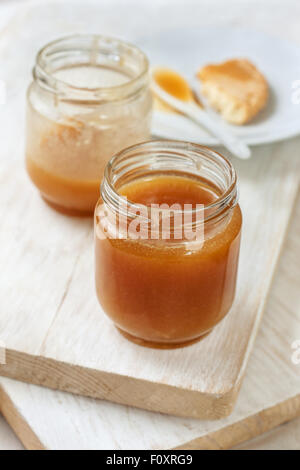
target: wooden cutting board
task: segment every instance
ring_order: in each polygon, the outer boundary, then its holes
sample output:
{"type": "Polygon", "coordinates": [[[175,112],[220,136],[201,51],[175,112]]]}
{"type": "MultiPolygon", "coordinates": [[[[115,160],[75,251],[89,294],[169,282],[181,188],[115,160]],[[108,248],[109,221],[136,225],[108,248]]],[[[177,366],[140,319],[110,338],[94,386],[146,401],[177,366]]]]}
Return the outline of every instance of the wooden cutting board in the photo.
{"type": "Polygon", "coordinates": [[[43,203],[27,178],[23,168],[23,126],[24,94],[37,48],[52,37],[72,31],[91,31],[101,21],[93,9],[68,9],[68,15],[62,15],[61,4],[56,4],[49,9],[47,5],[25,11],[7,28],[0,44],[0,59],[5,65],[2,74],[8,85],[8,100],[0,119],[0,134],[5,144],[1,150],[0,197],[1,222],[0,245],[1,282],[0,289],[1,306],[0,337],[7,347],[7,364],[0,367],[1,375],[49,387],[165,413],[209,419],[224,417],[231,412],[235,403],[253,345],[297,191],[299,166],[297,155],[299,140],[257,148],[253,152],[253,158],[248,162],[235,161],[240,183],[241,205],[244,216],[244,223],[237,294],[235,303],[228,317],[206,338],[193,346],[173,351],[160,351],[145,349],[129,343],[118,334],[104,315],[95,298],[93,274],[93,230],[91,221],[64,217],[54,212],[43,203]],[[22,51],[15,61],[15,50],[22,51]],[[58,11],[63,19],[57,21],[58,11]]]}
{"type": "Polygon", "coordinates": [[[24,450],[24,448],[22,444],[15,434],[14,432],[1,415],[0,418],[0,451],[15,450],[24,450]]]}
{"type": "MultiPolygon", "coordinates": [[[[300,194],[293,219],[271,290],[262,323],[247,369],[244,381],[234,411],[229,417],[216,421],[204,421],[163,415],[114,404],[104,401],[90,399],[17,382],[10,379],[0,378],[0,407],[7,420],[27,449],[165,449],[169,448],[202,449],[226,449],[251,439],[286,421],[300,415],[300,364],[293,364],[292,356],[295,351],[291,346],[295,340],[300,340],[300,299],[299,290],[300,268],[299,262],[300,250],[300,194]]],[[[276,448],[292,448],[297,441],[297,434],[291,439],[283,439],[283,431],[277,431],[276,448]]],[[[250,448],[265,448],[268,442],[265,437],[250,444],[250,448]]],[[[249,444],[244,444],[242,448],[248,448],[249,444]]]]}

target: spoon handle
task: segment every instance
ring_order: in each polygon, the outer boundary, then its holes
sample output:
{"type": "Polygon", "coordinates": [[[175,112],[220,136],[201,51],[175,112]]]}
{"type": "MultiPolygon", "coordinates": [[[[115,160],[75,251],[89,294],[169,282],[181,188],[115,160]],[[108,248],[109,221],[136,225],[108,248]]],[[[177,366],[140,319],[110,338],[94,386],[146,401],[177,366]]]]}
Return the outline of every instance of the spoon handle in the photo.
{"type": "Polygon", "coordinates": [[[184,102],[178,99],[166,92],[152,79],[152,89],[164,102],[168,104],[176,110],[189,117],[195,122],[199,124],[207,130],[219,140],[232,154],[241,159],[246,159],[250,158],[251,154],[250,148],[214,119],[206,112],[200,108],[195,104],[188,102],[184,102]]]}
{"type": "Polygon", "coordinates": [[[186,113],[191,119],[204,127],[222,143],[232,154],[241,159],[247,159],[251,157],[251,152],[249,147],[239,139],[236,137],[215,120],[206,112],[200,109],[196,105],[188,104],[186,113]]]}

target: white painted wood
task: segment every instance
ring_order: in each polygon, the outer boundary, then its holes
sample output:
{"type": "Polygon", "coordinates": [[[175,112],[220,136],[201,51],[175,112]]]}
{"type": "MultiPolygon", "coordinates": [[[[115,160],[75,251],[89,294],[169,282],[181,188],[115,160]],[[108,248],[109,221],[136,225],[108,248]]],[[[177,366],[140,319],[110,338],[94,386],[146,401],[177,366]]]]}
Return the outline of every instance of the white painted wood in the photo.
{"type": "Polygon", "coordinates": [[[300,450],[300,418],[297,419],[276,428],[263,435],[256,438],[248,442],[236,447],[234,450],[300,450]]]}
{"type": "Polygon", "coordinates": [[[16,436],[5,420],[0,415],[0,451],[5,450],[24,450],[24,448],[20,441],[16,436]]]}
{"type": "MultiPolygon", "coordinates": [[[[263,307],[284,236],[298,185],[299,160],[296,156],[300,141],[295,139],[288,142],[254,149],[252,161],[247,162],[234,161],[239,174],[244,224],[237,297],[231,313],[206,339],[190,347],[173,351],[159,351],[141,348],[120,337],[101,311],[94,294],[92,221],[71,219],[57,214],[44,205],[29,182],[22,167],[22,147],[23,137],[22,118],[24,101],[23,96],[36,49],[49,38],[75,29],[81,31],[110,26],[110,34],[127,31],[132,24],[130,12],[126,10],[122,22],[104,21],[97,7],[87,9],[80,4],[75,8],[57,2],[23,12],[6,31],[4,45],[0,51],[0,60],[5,61],[4,75],[9,85],[9,98],[0,118],[6,145],[2,150],[1,170],[0,207],[2,214],[0,240],[0,262],[2,267],[0,293],[1,298],[0,339],[6,343],[8,350],[8,364],[0,368],[1,374],[63,390],[168,413],[206,418],[219,418],[231,412],[241,383],[261,318],[263,307]],[[15,50],[22,51],[17,62],[13,59],[15,50]],[[20,117],[20,127],[16,125],[16,115],[20,117]]],[[[131,32],[131,37],[139,31],[146,15],[137,7],[136,16],[140,21],[131,32]]],[[[150,7],[149,16],[154,15],[155,8],[150,7]]]]}
{"type": "MultiPolygon", "coordinates": [[[[300,252],[300,195],[299,195],[293,219],[274,281],[262,323],[234,412],[227,418],[217,421],[205,421],[169,416],[68,394],[18,382],[4,378],[0,379],[2,410],[13,428],[27,448],[71,449],[161,449],[181,447],[186,448],[213,449],[228,448],[250,439],[282,423],[300,415],[300,364],[294,365],[291,359],[293,351],[291,345],[296,339],[300,339],[300,299],[299,290],[300,266],[298,261],[300,252]]],[[[294,446],[297,437],[281,440],[281,430],[276,430],[274,444],[263,437],[259,440],[249,443],[249,448],[273,446],[294,446]]]]}
{"type": "MultiPolygon", "coordinates": [[[[281,264],[278,276],[277,275],[271,297],[271,304],[275,305],[275,309],[272,312],[272,316],[277,316],[282,318],[282,325],[284,325],[284,316],[287,308],[290,312],[287,317],[292,318],[291,327],[284,326],[282,334],[279,327],[277,327],[275,336],[273,333],[269,338],[268,347],[263,348],[256,353],[257,347],[255,347],[253,356],[250,361],[248,373],[245,380],[237,407],[232,417],[233,419],[236,412],[251,414],[251,409],[255,411],[255,405],[257,406],[256,411],[261,409],[263,403],[266,408],[268,399],[270,399],[272,403],[276,402],[279,398],[284,399],[291,397],[294,392],[299,393],[296,381],[299,377],[298,368],[296,372],[298,376],[293,373],[287,372],[282,375],[275,375],[273,380],[269,374],[274,371],[274,367],[265,367],[267,378],[264,383],[267,391],[270,387],[273,389],[265,401],[263,394],[263,386],[258,388],[259,392],[259,397],[255,400],[250,400],[250,407],[247,412],[247,407],[240,404],[245,395],[248,404],[248,395],[243,391],[248,389],[248,380],[249,372],[256,376],[256,368],[255,363],[258,367],[260,361],[271,354],[265,354],[269,347],[273,348],[277,344],[275,338],[280,337],[280,345],[276,346],[277,356],[282,351],[283,360],[280,374],[284,369],[284,365],[289,349],[289,340],[300,335],[296,320],[300,310],[298,290],[299,290],[299,283],[290,283],[290,278],[299,279],[299,271],[292,267],[291,261],[295,261],[299,251],[299,244],[296,252],[289,250],[289,256],[284,255],[284,260],[281,264]],[[283,381],[286,386],[281,388],[277,394],[276,386],[272,386],[273,383],[280,383],[283,381]],[[279,293],[273,302],[273,296],[274,289],[279,293]],[[284,337],[286,330],[289,331],[288,338],[284,337]],[[284,299],[280,301],[280,296],[283,291],[284,299]],[[283,273],[287,274],[287,278],[284,282],[283,273]],[[278,303],[281,307],[278,311],[278,303]],[[281,279],[280,283],[277,278],[281,279]]],[[[259,2],[260,15],[256,14],[257,9],[253,3],[243,2],[235,3],[234,7],[226,1],[226,12],[222,10],[222,2],[210,2],[211,8],[206,1],[201,6],[201,18],[196,21],[211,22],[219,21],[215,13],[216,9],[214,4],[218,4],[221,19],[233,24],[237,23],[247,25],[251,24],[260,29],[268,30],[285,37],[289,36],[293,40],[299,40],[299,29],[297,25],[298,11],[300,6],[297,1],[273,2],[272,15],[272,21],[269,20],[270,10],[266,2],[259,2]]],[[[58,423],[62,422],[62,428],[68,430],[64,421],[64,416],[61,416],[61,410],[66,408],[66,404],[71,400],[79,401],[78,408],[74,407],[76,419],[70,417],[71,407],[65,411],[70,420],[78,427],[81,423],[82,417],[81,412],[87,415],[90,409],[91,415],[97,414],[95,420],[99,419],[98,413],[96,413],[96,407],[105,406],[120,409],[124,408],[117,405],[112,405],[108,403],[96,402],[88,399],[70,396],[62,393],[58,393],[32,386],[21,384],[17,384],[7,379],[1,379],[6,385],[6,391],[11,392],[16,395],[14,391],[16,385],[20,389],[19,398],[15,402],[15,406],[23,410],[28,406],[28,414],[33,411],[33,406],[28,398],[29,390],[34,391],[32,396],[36,403],[39,403],[41,394],[50,394],[43,402],[46,410],[48,404],[47,399],[52,395],[55,406],[53,407],[55,418],[50,419],[49,423],[53,423],[53,432],[54,438],[49,438],[49,444],[57,445],[57,433],[58,423]]],[[[131,416],[131,408],[126,413],[120,414],[116,413],[119,426],[131,416]]],[[[265,322],[269,315],[269,307],[263,321],[262,329],[257,340],[259,345],[262,341],[261,336],[265,329],[265,322]]],[[[93,424],[90,431],[90,447],[93,447],[92,443],[96,426],[93,424]]],[[[67,434],[67,439],[63,440],[66,446],[70,445],[73,437],[73,433],[67,434]]],[[[133,410],[133,412],[154,418],[155,414],[133,410]]],[[[189,421],[179,419],[183,425],[183,430],[190,426],[189,421]]],[[[16,153],[7,151],[6,156],[11,159],[16,158],[16,153]]],[[[165,428],[162,428],[162,432],[158,436],[157,440],[162,441],[161,437],[165,435],[165,428]]],[[[257,429],[260,433],[262,430],[259,425],[260,419],[257,418],[257,429]]],[[[249,392],[255,395],[255,387],[249,387],[249,392]]],[[[79,447],[81,447],[85,441],[78,437],[79,447]]],[[[281,438],[283,430],[278,431],[279,438],[278,442],[282,442],[281,438]]],[[[28,444],[28,438],[29,432],[26,431],[24,438],[28,444]]],[[[182,14],[181,19],[182,23],[186,22],[186,16],[182,14]]],[[[132,439],[128,439],[127,445],[134,445],[132,439]]],[[[297,413],[297,407],[294,406],[293,412],[297,413]]],[[[222,428],[223,424],[223,420],[218,422],[222,428]]],[[[291,405],[293,402],[289,401],[289,408],[293,408],[291,405]]],[[[299,232],[293,239],[299,238],[299,232]]],[[[144,421],[144,426],[147,427],[147,421],[144,421]]],[[[264,368],[260,365],[259,372],[264,368]]],[[[3,158],[3,148],[0,156],[3,158]]],[[[229,433],[227,429],[223,427],[226,433],[229,433]]],[[[92,417],[88,422],[93,423],[92,417]]],[[[265,332],[263,338],[269,334],[265,332]]],[[[157,432],[159,431],[159,426],[156,426],[157,432]]],[[[134,417],[130,418],[134,423],[134,417]]],[[[249,429],[250,435],[253,430],[249,429]]],[[[269,323],[273,323],[270,318],[269,323]]],[[[286,419],[283,414],[282,419],[286,419]]],[[[211,425],[216,423],[208,423],[211,425]]],[[[188,13],[188,6],[186,9],[188,13]]],[[[40,409],[42,412],[42,405],[40,409]]],[[[161,417],[167,419],[167,417],[161,417]]]]}

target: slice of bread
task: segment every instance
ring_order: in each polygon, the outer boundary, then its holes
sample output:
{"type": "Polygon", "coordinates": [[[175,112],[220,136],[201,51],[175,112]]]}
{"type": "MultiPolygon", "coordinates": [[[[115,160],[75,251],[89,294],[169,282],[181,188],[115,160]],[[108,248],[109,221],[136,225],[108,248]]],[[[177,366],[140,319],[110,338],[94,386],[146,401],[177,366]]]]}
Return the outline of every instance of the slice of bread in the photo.
{"type": "Polygon", "coordinates": [[[231,123],[240,125],[248,122],[261,110],[265,107],[268,97],[268,83],[264,77],[251,62],[246,59],[234,59],[218,64],[214,64],[205,66],[196,73],[201,82],[201,92],[207,99],[210,105],[220,112],[223,118],[231,123]]]}

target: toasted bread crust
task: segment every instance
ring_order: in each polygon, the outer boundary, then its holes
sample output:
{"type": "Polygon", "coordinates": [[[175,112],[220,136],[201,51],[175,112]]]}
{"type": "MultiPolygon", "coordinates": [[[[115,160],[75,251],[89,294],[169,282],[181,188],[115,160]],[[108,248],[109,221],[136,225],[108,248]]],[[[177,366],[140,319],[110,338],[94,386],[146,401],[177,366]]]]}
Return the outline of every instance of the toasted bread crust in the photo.
{"type": "Polygon", "coordinates": [[[202,84],[202,93],[208,100],[211,105],[228,121],[235,124],[244,124],[252,119],[258,112],[264,108],[268,99],[268,84],[265,78],[251,62],[246,59],[234,59],[218,64],[207,65],[198,71],[197,75],[202,84]]]}

